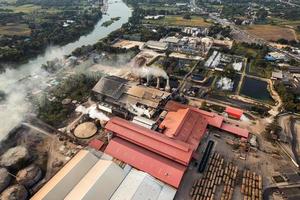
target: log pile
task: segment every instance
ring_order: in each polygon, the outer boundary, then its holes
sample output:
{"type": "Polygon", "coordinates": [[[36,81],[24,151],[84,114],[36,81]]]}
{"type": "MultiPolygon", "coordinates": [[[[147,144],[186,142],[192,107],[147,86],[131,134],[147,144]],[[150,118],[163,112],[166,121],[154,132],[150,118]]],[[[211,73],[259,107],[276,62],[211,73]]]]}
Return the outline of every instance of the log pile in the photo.
{"type": "Polygon", "coordinates": [[[214,153],[208,163],[208,168],[203,177],[199,179],[195,180],[195,181],[191,190],[190,195],[192,198],[192,200],[214,200],[217,186],[221,184],[223,175],[224,173],[223,165],[224,163],[224,159],[218,153],[214,153]]]}
{"type": "Polygon", "coordinates": [[[227,163],[225,169],[223,179],[224,187],[223,192],[221,198],[221,200],[231,200],[233,195],[235,185],[235,181],[237,176],[238,170],[237,166],[236,166],[231,163],[227,163]]]}
{"type": "Polygon", "coordinates": [[[244,170],[243,175],[241,190],[241,191],[244,196],[244,200],[262,200],[262,177],[261,175],[257,175],[255,172],[251,172],[248,170],[244,170]]]}

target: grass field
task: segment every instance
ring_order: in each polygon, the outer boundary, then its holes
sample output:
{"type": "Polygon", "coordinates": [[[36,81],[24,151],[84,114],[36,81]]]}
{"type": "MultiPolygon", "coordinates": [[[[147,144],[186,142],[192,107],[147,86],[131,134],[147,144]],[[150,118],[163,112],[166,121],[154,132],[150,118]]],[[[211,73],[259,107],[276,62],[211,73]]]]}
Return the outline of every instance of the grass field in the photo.
{"type": "Polygon", "coordinates": [[[151,5],[141,5],[141,8],[145,10],[153,10],[153,9],[157,10],[161,10],[174,11],[179,10],[179,8],[174,5],[175,6],[167,6],[163,5],[158,7],[159,6],[151,5]]]}
{"type": "Polygon", "coordinates": [[[298,40],[300,40],[300,31],[297,31],[297,26],[300,26],[300,20],[293,20],[295,21],[289,20],[278,18],[274,18],[274,17],[269,19],[269,23],[273,24],[278,26],[291,28],[295,30],[297,34],[298,40]]]}
{"type": "Polygon", "coordinates": [[[11,10],[15,13],[21,13],[19,12],[27,13],[31,13],[37,10],[40,10],[41,8],[41,6],[39,6],[31,4],[25,4],[27,5],[17,6],[5,6],[2,8],[11,10]]]}
{"type": "Polygon", "coordinates": [[[295,40],[297,39],[297,35],[294,29],[286,27],[279,26],[273,25],[252,25],[245,28],[249,33],[257,36],[266,40],[271,41],[276,41],[279,39],[283,38],[287,40],[295,40]]]}
{"type": "Polygon", "coordinates": [[[202,17],[196,16],[192,16],[192,19],[183,19],[183,17],[182,16],[172,15],[168,15],[170,16],[165,16],[165,18],[157,20],[144,20],[144,23],[147,23],[160,25],[177,26],[196,26],[207,27],[211,25],[210,23],[205,21],[202,17]]]}
{"type": "Polygon", "coordinates": [[[12,35],[25,36],[29,36],[31,33],[31,29],[27,27],[29,26],[25,24],[8,24],[10,25],[0,26],[0,35],[12,35]]]}

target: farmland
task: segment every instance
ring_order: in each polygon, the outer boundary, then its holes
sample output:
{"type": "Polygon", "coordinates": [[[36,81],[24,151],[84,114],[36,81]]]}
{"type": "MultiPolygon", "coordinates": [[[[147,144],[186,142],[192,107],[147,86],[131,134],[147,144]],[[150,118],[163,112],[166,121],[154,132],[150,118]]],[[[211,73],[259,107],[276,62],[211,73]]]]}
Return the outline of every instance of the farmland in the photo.
{"type": "Polygon", "coordinates": [[[249,33],[269,41],[276,41],[282,38],[288,40],[295,40],[297,39],[297,35],[294,29],[286,27],[277,26],[271,25],[252,25],[245,28],[249,33]]]}
{"type": "Polygon", "coordinates": [[[159,25],[178,26],[190,26],[194,27],[195,26],[208,27],[212,24],[203,18],[198,16],[192,16],[191,19],[185,19],[181,16],[175,15],[168,15],[161,19],[155,20],[144,20],[144,23],[155,24],[159,25]]]}
{"type": "Polygon", "coordinates": [[[4,26],[0,26],[0,35],[7,35],[12,36],[10,35],[25,36],[29,36],[31,34],[31,30],[28,26],[27,24],[8,24],[4,26]]]}

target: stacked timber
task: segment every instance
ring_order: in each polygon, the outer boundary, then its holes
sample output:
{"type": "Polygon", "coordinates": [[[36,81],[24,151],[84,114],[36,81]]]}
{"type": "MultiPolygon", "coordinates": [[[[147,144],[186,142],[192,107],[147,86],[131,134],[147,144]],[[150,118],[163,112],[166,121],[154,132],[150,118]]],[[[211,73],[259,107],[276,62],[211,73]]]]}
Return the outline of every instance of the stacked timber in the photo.
{"type": "Polygon", "coordinates": [[[243,172],[243,176],[242,183],[241,192],[244,196],[244,200],[262,200],[262,177],[261,175],[257,175],[255,172],[251,172],[248,170],[244,170],[243,172]]]}
{"type": "Polygon", "coordinates": [[[221,200],[231,200],[233,195],[235,185],[235,181],[237,176],[238,170],[237,166],[236,166],[231,163],[227,163],[225,169],[223,179],[224,187],[223,192],[221,198],[221,200]]]}
{"type": "Polygon", "coordinates": [[[195,180],[191,190],[190,195],[192,198],[192,200],[214,200],[217,186],[221,184],[222,179],[224,171],[223,168],[224,159],[218,153],[214,153],[209,160],[207,169],[205,172],[203,177],[199,179],[195,180]]]}

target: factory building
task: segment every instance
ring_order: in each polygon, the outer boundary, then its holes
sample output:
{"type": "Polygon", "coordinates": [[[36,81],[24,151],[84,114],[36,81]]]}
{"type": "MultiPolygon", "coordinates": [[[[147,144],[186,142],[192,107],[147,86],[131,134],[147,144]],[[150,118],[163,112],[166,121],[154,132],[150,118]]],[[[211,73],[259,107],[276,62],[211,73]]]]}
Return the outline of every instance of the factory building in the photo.
{"type": "Polygon", "coordinates": [[[104,154],[99,159],[99,155],[94,155],[90,150],[81,150],[53,177],[30,199],[33,200],[66,200],[70,199],[93,200],[97,199],[106,200],[114,200],[118,199],[129,200],[147,199],[156,200],[172,200],[176,193],[176,189],[159,181],[147,173],[134,169],[129,164],[122,168],[112,160],[113,158],[104,154]]]}
{"type": "Polygon", "coordinates": [[[236,126],[232,124],[229,124],[224,121],[224,117],[219,115],[215,113],[209,112],[202,110],[198,109],[194,107],[178,103],[173,101],[169,101],[166,105],[165,108],[168,112],[175,111],[177,112],[183,109],[187,109],[188,108],[193,110],[196,112],[200,113],[210,126],[214,127],[227,132],[236,136],[248,139],[249,135],[249,133],[247,129],[241,128],[236,126]]]}
{"type": "Polygon", "coordinates": [[[102,77],[94,87],[92,90],[95,97],[98,101],[103,102],[107,104],[112,107],[112,112],[123,112],[120,114],[115,114],[118,116],[124,117],[131,113],[135,115],[139,115],[143,114],[150,118],[156,111],[162,101],[166,99],[170,94],[169,92],[158,90],[154,88],[150,88],[142,85],[138,85],[138,84],[134,82],[130,82],[125,79],[114,76],[108,76],[106,77],[102,77]]]}

